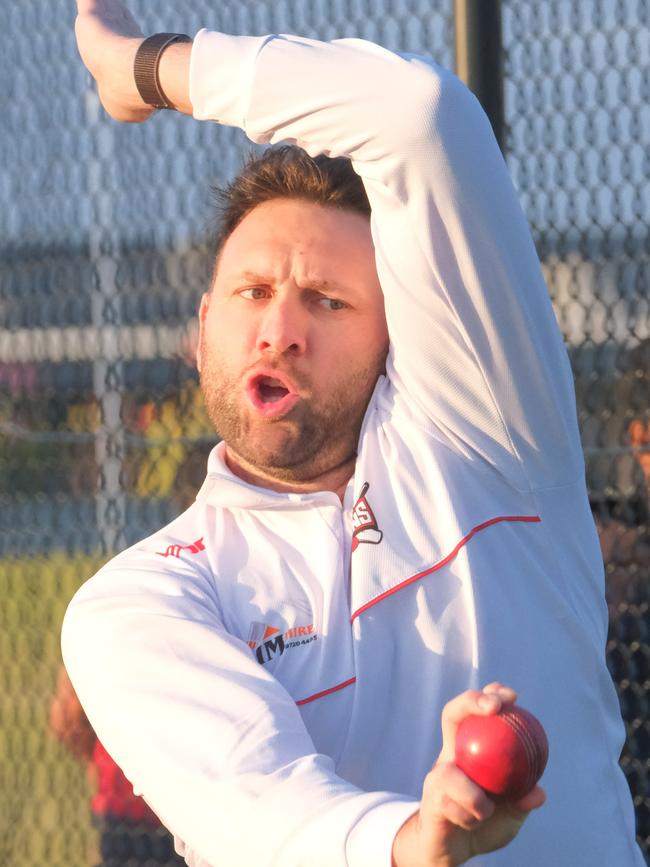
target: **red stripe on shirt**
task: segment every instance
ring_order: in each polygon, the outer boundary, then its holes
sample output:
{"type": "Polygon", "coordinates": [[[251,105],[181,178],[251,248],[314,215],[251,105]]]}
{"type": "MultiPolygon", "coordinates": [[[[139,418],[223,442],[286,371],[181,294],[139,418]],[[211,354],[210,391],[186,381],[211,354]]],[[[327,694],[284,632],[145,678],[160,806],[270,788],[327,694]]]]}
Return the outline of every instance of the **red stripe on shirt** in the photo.
{"type": "Polygon", "coordinates": [[[389,596],[395,593],[408,585],[417,581],[431,574],[446,565],[455,558],[463,546],[475,535],[482,530],[492,525],[503,522],[521,522],[536,523],[541,521],[540,516],[501,516],[489,520],[473,528],[466,536],[462,538],[451,552],[443,559],[427,569],[412,576],[363,605],[352,614],[350,623],[362,613],[389,596]]]}
{"type": "Polygon", "coordinates": [[[303,705],[340,690],[356,682],[356,677],[353,677],[335,686],[312,695],[306,698],[296,701],[296,705],[303,705]]]}

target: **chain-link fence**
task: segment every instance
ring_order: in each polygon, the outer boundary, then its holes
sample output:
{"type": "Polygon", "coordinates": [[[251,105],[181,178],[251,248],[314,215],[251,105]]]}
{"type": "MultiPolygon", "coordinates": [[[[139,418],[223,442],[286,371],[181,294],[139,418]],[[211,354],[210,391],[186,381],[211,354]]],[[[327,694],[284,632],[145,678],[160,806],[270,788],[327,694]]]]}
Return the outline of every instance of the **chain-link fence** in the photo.
{"type": "MultiPolygon", "coordinates": [[[[159,527],[182,509],[202,482],[206,455],[215,439],[201,402],[193,360],[195,309],[211,272],[210,185],[231,177],[249,146],[242,133],[163,113],[143,126],[119,126],[106,119],[76,53],[72,27],[75,5],[67,0],[26,0],[6,6],[0,69],[3,123],[0,133],[0,642],[0,863],[20,867],[93,864],[106,829],[93,828],[89,817],[100,812],[80,762],[51,735],[73,711],[56,681],[60,663],[58,637],[63,610],[73,592],[110,554],[159,527]]],[[[629,733],[623,764],[636,799],[639,839],[650,852],[650,655],[648,486],[650,478],[650,274],[648,234],[650,207],[650,13],[645,0],[503,0],[503,22],[506,57],[506,151],[529,219],[574,366],[592,502],[604,549],[611,622],[608,656],[629,733]]],[[[420,0],[233,0],[178,2],[134,0],[130,6],[146,32],[211,28],[236,33],[295,32],[323,39],[358,35],[397,49],[424,53],[453,66],[453,12],[451,0],[430,4],[420,0]]],[[[162,844],[138,811],[140,849],[162,844]]],[[[113,834],[116,849],[128,844],[113,834]]]]}
{"type": "Polygon", "coordinates": [[[532,228],[556,311],[572,357],[591,499],[603,549],[610,616],[608,662],[617,685],[628,736],[622,763],[635,798],[638,836],[647,856],[650,852],[650,537],[648,501],[650,473],[650,7],[642,0],[583,2],[509,0],[503,4],[506,59],[507,158],[532,228]]]}

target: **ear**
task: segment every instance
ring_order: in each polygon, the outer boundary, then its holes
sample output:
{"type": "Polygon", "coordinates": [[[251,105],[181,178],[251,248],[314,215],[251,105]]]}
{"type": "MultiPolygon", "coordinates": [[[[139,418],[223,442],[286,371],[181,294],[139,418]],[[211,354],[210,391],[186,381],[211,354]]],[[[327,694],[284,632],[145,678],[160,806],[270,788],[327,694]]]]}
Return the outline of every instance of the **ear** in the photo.
{"type": "Polygon", "coordinates": [[[199,334],[196,351],[196,362],[198,371],[201,372],[202,358],[202,347],[205,329],[205,324],[209,306],[210,294],[205,292],[202,296],[198,312],[199,328],[199,334]]]}

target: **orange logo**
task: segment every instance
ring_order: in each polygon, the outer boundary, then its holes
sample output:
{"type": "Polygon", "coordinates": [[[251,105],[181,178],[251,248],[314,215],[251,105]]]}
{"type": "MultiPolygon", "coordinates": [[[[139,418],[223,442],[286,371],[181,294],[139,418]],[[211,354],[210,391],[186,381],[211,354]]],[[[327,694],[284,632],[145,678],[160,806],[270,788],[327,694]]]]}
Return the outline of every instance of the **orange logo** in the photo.
{"type": "Polygon", "coordinates": [[[307,644],[317,640],[318,636],[313,624],[293,627],[282,633],[278,627],[255,621],[251,623],[247,645],[252,649],[259,663],[264,665],[274,657],[282,655],[286,650],[307,644]]]}

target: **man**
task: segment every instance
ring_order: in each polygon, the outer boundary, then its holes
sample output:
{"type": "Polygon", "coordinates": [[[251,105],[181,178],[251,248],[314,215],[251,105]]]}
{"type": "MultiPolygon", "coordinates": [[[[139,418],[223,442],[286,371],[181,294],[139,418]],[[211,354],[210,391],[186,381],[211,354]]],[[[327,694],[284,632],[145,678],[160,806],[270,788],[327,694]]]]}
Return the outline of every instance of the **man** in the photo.
{"type": "MultiPolygon", "coordinates": [[[[615,693],[604,663],[605,612],[602,567],[586,494],[570,371],[525,222],[486,119],[462,84],[430,62],[355,40],[324,44],[292,37],[236,38],[201,30],[192,44],[173,42],[152,67],[137,24],[117,1],[78,0],[77,43],[108,111],[118,120],[143,121],[151,114],[139,91],[196,117],[239,126],[256,142],[294,141],[313,156],[348,157],[364,184],[372,216],[311,196],[311,181],[285,165],[283,189],[227,222],[211,288],[201,302],[199,366],[207,405],[224,440],[211,454],[207,477],[194,506],[164,530],[119,556],[83,587],[68,610],[62,639],[66,664],[90,719],[116,760],[175,836],[188,864],[440,867],[465,863],[506,866],[640,865],[629,792],[617,762],[623,734],[615,693]],[[516,804],[494,803],[453,765],[454,737],[458,723],[470,713],[495,713],[517,695],[502,683],[518,687],[522,704],[539,715],[548,732],[551,755],[545,792],[538,788],[516,804]],[[132,71],[137,55],[139,90],[132,71]]],[[[263,162],[242,185],[253,191],[268,173],[263,162]]],[[[238,212],[237,183],[228,213],[238,212]]],[[[311,175],[329,173],[321,159],[311,175]]]]}

